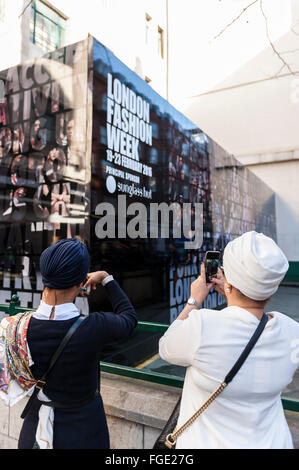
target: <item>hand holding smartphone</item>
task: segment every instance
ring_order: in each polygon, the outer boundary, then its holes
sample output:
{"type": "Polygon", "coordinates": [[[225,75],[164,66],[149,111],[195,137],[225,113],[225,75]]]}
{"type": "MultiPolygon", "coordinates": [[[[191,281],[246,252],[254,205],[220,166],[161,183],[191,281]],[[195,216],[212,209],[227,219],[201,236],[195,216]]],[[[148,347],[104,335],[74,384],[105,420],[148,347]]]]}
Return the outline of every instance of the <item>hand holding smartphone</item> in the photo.
{"type": "Polygon", "coordinates": [[[205,266],[206,282],[211,282],[211,278],[216,276],[220,261],[220,252],[218,251],[207,251],[205,255],[204,264],[205,266]]]}

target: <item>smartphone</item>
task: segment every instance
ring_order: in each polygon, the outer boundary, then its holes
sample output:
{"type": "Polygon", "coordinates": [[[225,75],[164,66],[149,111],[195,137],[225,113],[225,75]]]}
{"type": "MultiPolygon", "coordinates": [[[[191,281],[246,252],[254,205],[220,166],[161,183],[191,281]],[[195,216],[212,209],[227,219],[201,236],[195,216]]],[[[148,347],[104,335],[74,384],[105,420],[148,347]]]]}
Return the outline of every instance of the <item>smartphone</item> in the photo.
{"type": "Polygon", "coordinates": [[[211,277],[215,277],[217,273],[218,268],[220,264],[220,252],[218,251],[209,251],[207,252],[206,252],[204,261],[205,267],[206,281],[209,282],[211,277]]]}
{"type": "Polygon", "coordinates": [[[83,285],[80,289],[80,292],[82,295],[87,294],[87,295],[90,294],[91,287],[90,285],[86,288],[83,287],[87,281],[88,279],[86,278],[83,283],[83,285]]]}

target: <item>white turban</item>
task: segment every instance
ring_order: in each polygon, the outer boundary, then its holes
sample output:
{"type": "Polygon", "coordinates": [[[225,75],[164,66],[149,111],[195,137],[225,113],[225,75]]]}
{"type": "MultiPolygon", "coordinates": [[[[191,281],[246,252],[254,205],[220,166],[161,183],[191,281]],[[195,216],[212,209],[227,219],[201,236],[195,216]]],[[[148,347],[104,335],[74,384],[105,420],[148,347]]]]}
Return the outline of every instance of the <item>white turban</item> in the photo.
{"type": "Polygon", "coordinates": [[[261,233],[252,231],[246,233],[230,242],[226,245],[223,256],[223,266],[226,279],[230,284],[239,290],[246,296],[255,300],[264,300],[272,296],[277,290],[289,267],[288,262],[284,254],[274,241],[270,238],[261,233]]]}

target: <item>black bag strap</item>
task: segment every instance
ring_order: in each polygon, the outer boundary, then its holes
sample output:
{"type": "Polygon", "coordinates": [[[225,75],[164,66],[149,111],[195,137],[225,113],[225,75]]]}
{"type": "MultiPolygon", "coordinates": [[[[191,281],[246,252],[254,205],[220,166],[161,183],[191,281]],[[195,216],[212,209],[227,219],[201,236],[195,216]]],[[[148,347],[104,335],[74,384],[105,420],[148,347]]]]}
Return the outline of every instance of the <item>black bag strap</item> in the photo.
{"type": "Polygon", "coordinates": [[[51,359],[49,368],[47,370],[43,375],[37,382],[34,389],[32,394],[27,403],[21,415],[21,418],[24,419],[28,413],[39,392],[43,388],[45,384],[45,380],[48,375],[52,370],[57,360],[61,354],[66,345],[80,325],[84,321],[85,317],[79,317],[73,324],[67,332],[51,359]]]}
{"type": "Polygon", "coordinates": [[[247,358],[257,341],[264,329],[267,323],[268,319],[268,315],[264,313],[260,321],[258,326],[255,331],[245,348],[232,368],[226,376],[224,380],[225,383],[227,384],[232,381],[232,380],[239,370],[247,358]]]}

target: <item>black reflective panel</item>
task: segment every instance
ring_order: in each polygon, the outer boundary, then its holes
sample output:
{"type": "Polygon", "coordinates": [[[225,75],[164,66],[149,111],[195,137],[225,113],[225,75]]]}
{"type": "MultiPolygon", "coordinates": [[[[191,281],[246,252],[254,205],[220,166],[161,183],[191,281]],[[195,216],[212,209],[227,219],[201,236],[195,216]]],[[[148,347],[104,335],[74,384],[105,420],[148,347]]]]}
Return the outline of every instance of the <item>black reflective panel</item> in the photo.
{"type": "MultiPolygon", "coordinates": [[[[86,183],[86,168],[89,164],[89,138],[87,133],[88,111],[87,103],[88,81],[88,40],[79,43],[9,69],[0,73],[0,77],[4,80],[6,93],[4,102],[1,106],[0,123],[0,256],[2,283],[0,294],[0,303],[7,302],[13,293],[18,292],[22,307],[37,307],[41,296],[42,284],[39,269],[39,257],[42,251],[53,242],[62,238],[79,236],[88,242],[89,238],[86,207],[86,197],[88,193],[86,183]]],[[[81,306],[88,308],[87,300],[80,299],[81,306]]]]}
{"type": "MultiPolygon", "coordinates": [[[[14,292],[18,292],[23,307],[37,307],[43,289],[39,269],[39,255],[48,245],[61,238],[79,237],[86,242],[91,254],[91,270],[106,270],[112,273],[129,296],[137,310],[140,320],[168,323],[175,319],[188,299],[191,282],[199,275],[201,262],[207,250],[223,250],[228,241],[249,230],[256,230],[276,239],[275,197],[270,189],[160,96],[143,80],[120,61],[107,49],[93,38],[56,51],[44,57],[0,72],[0,79],[5,80],[6,94],[0,109],[0,261],[2,276],[0,294],[0,303],[6,303],[14,292]],[[183,231],[183,208],[187,205],[191,231],[195,225],[196,205],[201,202],[203,211],[203,243],[196,249],[186,249],[184,244],[190,240],[190,232],[183,231]],[[174,220],[171,210],[167,223],[167,214],[158,218],[158,237],[153,237],[151,222],[151,207],[162,202],[169,208],[172,203],[181,209],[180,218],[174,220]],[[103,202],[114,210],[113,236],[102,238],[103,231],[97,230],[104,219],[103,202]],[[135,217],[142,214],[139,224],[135,217]],[[168,236],[162,231],[169,228],[168,236]]],[[[104,290],[100,287],[89,299],[77,298],[77,305],[84,311],[109,308],[104,290]]],[[[143,352],[135,352],[143,334],[136,332],[124,349],[131,351],[122,362],[132,362],[129,358],[134,350],[136,362],[143,359],[143,352]]],[[[214,291],[206,298],[205,307],[220,308],[225,299],[214,291]]],[[[157,341],[149,336],[144,340],[146,356],[157,349],[157,341]]],[[[106,357],[114,356],[113,347],[106,357]]]]}

